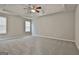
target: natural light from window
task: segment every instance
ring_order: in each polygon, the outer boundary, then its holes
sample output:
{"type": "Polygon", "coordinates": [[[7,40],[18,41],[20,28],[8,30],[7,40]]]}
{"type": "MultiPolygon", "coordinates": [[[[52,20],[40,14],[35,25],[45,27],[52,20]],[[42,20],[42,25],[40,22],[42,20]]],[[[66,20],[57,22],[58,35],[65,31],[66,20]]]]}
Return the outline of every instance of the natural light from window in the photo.
{"type": "Polygon", "coordinates": [[[0,34],[5,34],[6,32],[6,17],[1,17],[0,15],[0,34]]]}
{"type": "Polygon", "coordinates": [[[30,21],[25,21],[25,32],[31,32],[31,25],[30,21]]]}

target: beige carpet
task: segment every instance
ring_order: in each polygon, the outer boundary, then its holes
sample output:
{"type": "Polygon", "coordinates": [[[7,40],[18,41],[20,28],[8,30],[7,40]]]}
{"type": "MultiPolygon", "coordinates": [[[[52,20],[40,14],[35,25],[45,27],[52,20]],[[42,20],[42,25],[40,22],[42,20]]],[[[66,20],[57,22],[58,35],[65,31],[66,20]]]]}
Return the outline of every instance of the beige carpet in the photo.
{"type": "Polygon", "coordinates": [[[31,36],[29,37],[22,37],[15,39],[4,40],[0,40],[0,52],[8,52],[9,55],[78,55],[79,53],[78,49],[76,48],[75,43],[71,42],[68,42],[54,39],[50,39],[46,38],[36,37],[31,36]]]}

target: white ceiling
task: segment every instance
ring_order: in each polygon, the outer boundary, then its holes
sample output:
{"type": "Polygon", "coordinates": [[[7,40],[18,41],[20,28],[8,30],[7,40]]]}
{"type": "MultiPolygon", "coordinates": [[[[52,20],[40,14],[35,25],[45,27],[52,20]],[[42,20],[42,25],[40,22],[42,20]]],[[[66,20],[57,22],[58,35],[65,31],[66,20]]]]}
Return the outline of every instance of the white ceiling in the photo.
{"type": "MultiPolygon", "coordinates": [[[[27,13],[28,11],[27,11],[27,8],[26,11],[24,9],[25,7],[28,7],[27,3],[26,5],[25,4],[2,4],[0,5],[0,11],[1,13],[13,14],[13,15],[20,15],[20,16],[26,17],[28,14],[27,13]],[[3,9],[6,9],[7,10],[7,12],[6,11],[3,11],[3,9]],[[26,13],[25,13],[26,12],[26,13]]],[[[75,7],[76,5],[74,5],[72,4],[70,5],[70,4],[66,4],[65,6],[64,4],[41,4],[44,13],[42,14],[42,13],[40,13],[38,14],[38,17],[39,15],[47,15],[47,14],[51,14],[52,13],[62,12],[62,11],[72,11],[75,10],[75,7]]]]}

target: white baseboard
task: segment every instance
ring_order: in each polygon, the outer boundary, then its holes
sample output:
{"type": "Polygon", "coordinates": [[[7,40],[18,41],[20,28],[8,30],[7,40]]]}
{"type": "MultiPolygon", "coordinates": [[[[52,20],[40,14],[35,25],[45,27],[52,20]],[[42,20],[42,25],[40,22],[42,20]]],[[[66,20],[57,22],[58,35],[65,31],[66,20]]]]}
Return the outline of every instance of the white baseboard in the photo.
{"type": "Polygon", "coordinates": [[[32,35],[35,36],[42,37],[54,39],[61,40],[73,42],[76,42],[73,40],[65,39],[59,38],[48,36],[36,35],[32,35]]]}
{"type": "Polygon", "coordinates": [[[79,46],[78,42],[74,41],[77,42],[75,44],[78,50],[79,50],[79,46]]]}

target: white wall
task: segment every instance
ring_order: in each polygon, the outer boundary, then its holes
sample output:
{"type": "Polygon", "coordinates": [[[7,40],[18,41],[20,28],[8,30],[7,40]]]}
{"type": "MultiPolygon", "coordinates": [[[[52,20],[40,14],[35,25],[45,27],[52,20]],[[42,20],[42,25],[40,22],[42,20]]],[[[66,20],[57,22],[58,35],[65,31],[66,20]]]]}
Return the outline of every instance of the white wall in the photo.
{"type": "Polygon", "coordinates": [[[76,9],[75,18],[75,38],[76,44],[79,50],[79,4],[76,9]]]}
{"type": "Polygon", "coordinates": [[[19,17],[13,16],[9,16],[7,17],[8,21],[8,26],[7,24],[8,28],[8,35],[13,35],[14,34],[19,35],[20,34],[24,34],[24,19],[23,19],[19,17]]]}
{"type": "Polygon", "coordinates": [[[46,16],[38,17],[40,18],[33,19],[33,28],[32,35],[37,35],[44,36],[53,37],[66,40],[72,40],[73,42],[74,38],[74,13],[72,12],[61,12],[63,13],[54,14],[46,16]]]}

